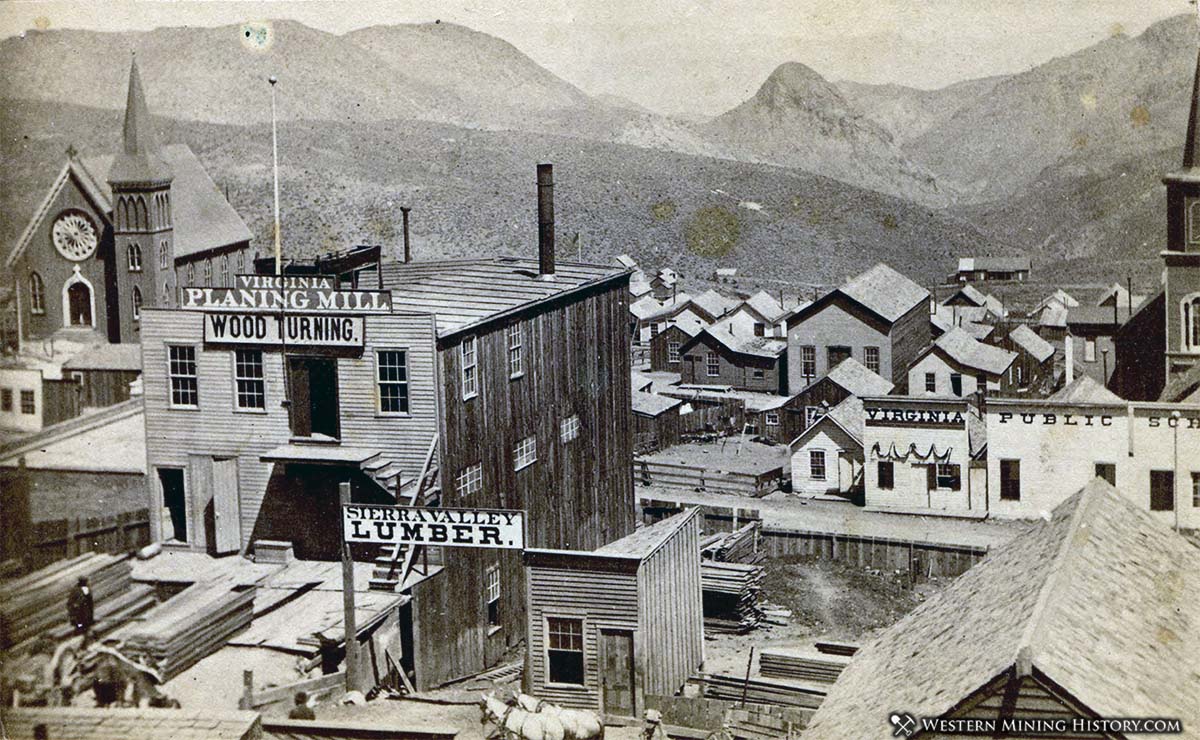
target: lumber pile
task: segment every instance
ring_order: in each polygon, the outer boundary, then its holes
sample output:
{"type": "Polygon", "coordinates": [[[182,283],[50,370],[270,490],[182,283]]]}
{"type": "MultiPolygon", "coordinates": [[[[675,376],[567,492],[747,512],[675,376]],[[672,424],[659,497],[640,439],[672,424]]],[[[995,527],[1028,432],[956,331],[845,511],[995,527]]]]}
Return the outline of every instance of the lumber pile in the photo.
{"type": "Polygon", "coordinates": [[[850,657],[826,654],[814,650],[781,648],[771,648],[760,653],[760,672],[763,677],[772,678],[791,679],[829,683],[835,682],[842,671],[850,661],[850,657]]]}
{"type": "Polygon", "coordinates": [[[253,618],[254,587],[237,589],[231,580],[189,586],[174,597],[146,613],[140,621],[118,630],[113,636],[121,641],[123,653],[154,665],[168,681],[225,645],[229,639],[249,626],[253,618]]]}
{"type": "Polygon", "coordinates": [[[817,651],[824,654],[851,657],[857,653],[859,646],[850,643],[846,643],[827,641],[819,641],[814,643],[817,651]]]}
{"type": "Polygon", "coordinates": [[[706,698],[740,702],[744,699],[748,703],[780,706],[814,710],[818,708],[826,695],[829,686],[795,681],[753,677],[747,680],[742,677],[714,674],[710,674],[703,677],[704,694],[706,698]]]}
{"type": "MultiPolygon", "coordinates": [[[[95,621],[92,632],[95,637],[101,638],[158,604],[155,588],[149,584],[135,583],[125,592],[108,599],[95,607],[94,615],[95,621]]],[[[73,631],[71,625],[64,623],[46,633],[53,640],[60,641],[70,636],[73,631]]]]}
{"type": "Polygon", "coordinates": [[[733,738],[740,740],[774,740],[778,738],[786,738],[790,740],[798,737],[811,719],[814,710],[764,705],[756,705],[748,704],[744,707],[726,710],[724,717],[724,724],[733,738]]]}
{"type": "Polygon", "coordinates": [[[67,597],[81,575],[88,578],[95,610],[99,611],[110,599],[129,590],[131,583],[131,568],[124,557],[102,553],[86,553],[77,557],[59,561],[19,578],[0,583],[0,648],[6,649],[67,622],[67,597]]]}
{"type": "Polygon", "coordinates": [[[760,603],[763,568],[759,566],[711,561],[703,561],[701,565],[704,623],[706,632],[716,634],[742,634],[756,628],[764,617],[760,603]]]}
{"type": "Polygon", "coordinates": [[[704,559],[730,563],[757,564],[765,560],[765,554],[759,551],[758,547],[761,522],[755,521],[729,533],[716,533],[701,540],[701,554],[704,559]]]}

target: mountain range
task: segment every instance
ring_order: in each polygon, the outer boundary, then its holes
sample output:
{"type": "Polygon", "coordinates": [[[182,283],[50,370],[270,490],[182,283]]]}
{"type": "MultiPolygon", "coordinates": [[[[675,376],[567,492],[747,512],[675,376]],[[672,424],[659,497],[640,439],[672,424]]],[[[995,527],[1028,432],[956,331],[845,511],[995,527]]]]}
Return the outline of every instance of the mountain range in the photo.
{"type": "MultiPolygon", "coordinates": [[[[672,203],[681,218],[707,204],[727,210],[743,229],[737,260],[760,265],[770,257],[830,277],[848,265],[845,255],[889,237],[917,253],[902,259],[926,275],[945,274],[957,254],[1024,253],[1066,278],[1096,271],[1096,255],[1149,277],[1163,238],[1163,194],[1158,179],[1182,151],[1196,45],[1195,21],[1187,15],[1160,21],[1135,38],[1118,35],[1018,74],[966,81],[937,90],[827,80],[799,61],[780,65],[745,102],[707,121],[663,116],[616,96],[592,96],[551,73],[504,40],[447,22],[372,27],[337,36],[286,20],[245,27],[163,28],[145,32],[35,31],[0,41],[0,96],[10,102],[4,134],[8,172],[26,175],[0,185],[0,198],[15,205],[45,165],[29,160],[28,140],[58,141],[81,120],[123,107],[129,52],[135,50],[152,110],[187,141],[198,135],[218,178],[249,188],[259,163],[239,140],[259,136],[271,113],[267,75],[279,75],[279,116],[293,137],[311,143],[312,183],[296,179],[295,189],[356,194],[339,202],[349,213],[306,216],[335,243],[368,236],[353,225],[353,209],[375,199],[355,177],[393,193],[450,192],[444,182],[459,182],[455,196],[489,198],[489,190],[525,186],[523,169],[461,169],[457,163],[474,158],[465,142],[494,154],[507,145],[530,156],[551,151],[603,183],[580,183],[591,199],[617,198],[608,208],[585,208],[591,220],[577,223],[585,245],[688,255],[685,230],[643,217],[653,203],[672,203]],[[368,151],[398,169],[425,173],[396,182],[391,169],[365,174],[351,164],[368,151]],[[809,266],[806,252],[856,242],[827,266],[809,266]],[[393,153],[404,149],[431,161],[402,162],[393,153]],[[415,150],[390,135],[421,142],[415,150]],[[617,226],[640,227],[623,236],[617,226]]],[[[436,214],[462,213],[466,203],[430,204],[436,214]]],[[[460,229],[438,219],[451,233],[474,234],[474,227],[460,229]]],[[[507,193],[495,203],[520,208],[507,193]]],[[[0,236],[15,228],[0,217],[0,236]]]]}

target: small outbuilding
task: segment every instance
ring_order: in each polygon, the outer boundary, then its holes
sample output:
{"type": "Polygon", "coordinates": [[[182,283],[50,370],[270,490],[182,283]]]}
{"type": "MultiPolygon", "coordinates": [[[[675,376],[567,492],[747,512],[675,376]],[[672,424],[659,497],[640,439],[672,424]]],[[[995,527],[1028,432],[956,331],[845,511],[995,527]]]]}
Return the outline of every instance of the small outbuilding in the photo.
{"type": "Polygon", "coordinates": [[[601,711],[606,717],[639,717],[646,711],[646,695],[673,696],[704,661],[699,509],[690,509],[638,530],[593,552],[533,549],[524,552],[528,608],[525,692],[561,706],[601,711]]]}
{"type": "Polygon", "coordinates": [[[795,493],[818,496],[831,495],[849,497],[862,489],[864,454],[863,438],[864,412],[863,402],[858,397],[850,396],[818,419],[793,441],[789,447],[791,463],[792,489],[795,493]]]}

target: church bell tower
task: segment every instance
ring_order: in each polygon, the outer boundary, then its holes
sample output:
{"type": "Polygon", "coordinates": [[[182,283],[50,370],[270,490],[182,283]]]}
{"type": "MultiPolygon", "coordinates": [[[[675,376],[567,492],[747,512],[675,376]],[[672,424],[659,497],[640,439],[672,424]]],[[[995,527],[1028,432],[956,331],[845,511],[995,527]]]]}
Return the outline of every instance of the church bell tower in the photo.
{"type": "Polygon", "coordinates": [[[1161,253],[1164,263],[1164,284],[1166,341],[1165,370],[1167,382],[1200,364],[1200,54],[1198,54],[1182,168],[1163,179],[1167,189],[1168,231],[1166,250],[1161,253]]]}

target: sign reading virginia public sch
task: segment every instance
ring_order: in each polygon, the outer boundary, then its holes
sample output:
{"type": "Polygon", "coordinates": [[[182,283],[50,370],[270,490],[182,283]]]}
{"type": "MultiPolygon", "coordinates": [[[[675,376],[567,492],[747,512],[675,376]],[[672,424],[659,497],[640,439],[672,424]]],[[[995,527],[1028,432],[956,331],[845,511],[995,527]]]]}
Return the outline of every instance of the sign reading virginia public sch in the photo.
{"type": "Polygon", "coordinates": [[[184,287],[180,289],[180,307],[184,309],[210,311],[255,312],[271,311],[280,312],[288,311],[318,313],[382,314],[392,312],[391,291],[371,290],[337,290],[332,276],[296,276],[238,275],[236,288],[184,287]]]}
{"type": "Polygon", "coordinates": [[[381,505],[348,504],[343,507],[344,540],[349,543],[404,544],[507,549],[525,549],[525,520],[523,510],[427,508],[381,505]]]}
{"type": "Polygon", "coordinates": [[[363,348],[365,340],[365,317],[357,315],[326,315],[211,312],[204,315],[204,344],[219,344],[271,346],[300,345],[339,348],[363,348]]]}

